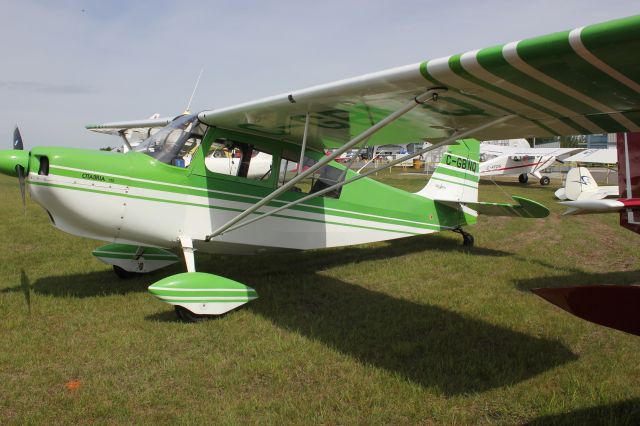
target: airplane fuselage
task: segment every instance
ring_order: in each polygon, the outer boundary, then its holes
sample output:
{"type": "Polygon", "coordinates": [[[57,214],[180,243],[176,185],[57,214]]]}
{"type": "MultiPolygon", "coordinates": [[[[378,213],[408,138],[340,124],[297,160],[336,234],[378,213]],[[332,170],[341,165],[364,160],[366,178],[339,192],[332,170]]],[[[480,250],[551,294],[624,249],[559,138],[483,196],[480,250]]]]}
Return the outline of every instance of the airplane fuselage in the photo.
{"type": "MultiPolygon", "coordinates": [[[[211,172],[204,167],[204,158],[197,152],[189,168],[182,168],[160,162],[146,155],[135,152],[124,154],[65,148],[36,148],[31,151],[27,183],[32,198],[48,212],[54,226],[74,235],[110,242],[177,249],[180,235],[190,237],[198,250],[214,253],[254,254],[272,250],[309,249],[364,243],[429,233],[458,226],[460,221],[454,210],[417,195],[396,189],[369,179],[363,179],[344,188],[339,198],[319,197],[237,230],[220,235],[205,243],[204,238],[218,227],[261,199],[276,187],[278,176],[262,182],[211,172]],[[47,170],[42,170],[42,157],[47,157],[47,170]]],[[[305,195],[291,190],[258,212],[264,212],[305,195]]]]}
{"type": "Polygon", "coordinates": [[[514,156],[504,155],[485,161],[480,164],[480,170],[481,176],[515,176],[523,174],[533,174],[538,177],[540,172],[552,165],[555,160],[556,156],[522,156],[514,158],[514,156]]]}

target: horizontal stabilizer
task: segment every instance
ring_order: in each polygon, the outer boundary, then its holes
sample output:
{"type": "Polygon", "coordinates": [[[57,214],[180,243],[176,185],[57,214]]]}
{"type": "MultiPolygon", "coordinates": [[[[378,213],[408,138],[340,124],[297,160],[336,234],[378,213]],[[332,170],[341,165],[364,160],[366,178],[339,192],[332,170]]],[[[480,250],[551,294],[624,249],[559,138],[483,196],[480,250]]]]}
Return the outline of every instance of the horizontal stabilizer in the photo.
{"type": "Polygon", "coordinates": [[[475,210],[480,214],[491,216],[504,216],[528,218],[542,218],[546,217],[551,213],[544,205],[528,199],[516,196],[511,196],[518,204],[495,203],[485,202],[464,203],[465,205],[475,210]]]}
{"type": "Polygon", "coordinates": [[[638,308],[640,304],[640,287],[636,286],[604,285],[592,285],[590,286],[583,286],[559,288],[541,288],[533,289],[532,292],[551,303],[572,314],[588,321],[640,336],[640,317],[638,308]]]}
{"type": "Polygon", "coordinates": [[[610,199],[590,200],[586,200],[566,201],[558,203],[568,207],[568,210],[562,214],[565,215],[592,214],[603,213],[608,213],[617,212],[626,209],[636,210],[640,209],[640,199],[610,199]]]}

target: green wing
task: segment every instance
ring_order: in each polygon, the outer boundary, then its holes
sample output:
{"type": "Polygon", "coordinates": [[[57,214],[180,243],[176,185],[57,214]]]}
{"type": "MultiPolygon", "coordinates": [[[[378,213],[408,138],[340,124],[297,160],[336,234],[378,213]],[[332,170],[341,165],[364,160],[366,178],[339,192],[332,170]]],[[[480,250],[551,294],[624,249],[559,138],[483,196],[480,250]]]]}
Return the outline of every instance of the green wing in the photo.
{"type": "Polygon", "coordinates": [[[367,144],[404,143],[426,140],[436,142],[450,136],[455,132],[476,127],[502,116],[516,114],[514,119],[469,136],[480,140],[629,131],[640,131],[640,15],[622,19],[441,58],[300,90],[296,90],[261,100],[200,113],[199,118],[205,123],[247,133],[266,135],[296,143],[301,143],[306,113],[310,113],[309,145],[318,149],[339,146],[418,95],[435,86],[445,86],[448,90],[435,102],[429,102],[413,110],[371,138],[367,144]]]}

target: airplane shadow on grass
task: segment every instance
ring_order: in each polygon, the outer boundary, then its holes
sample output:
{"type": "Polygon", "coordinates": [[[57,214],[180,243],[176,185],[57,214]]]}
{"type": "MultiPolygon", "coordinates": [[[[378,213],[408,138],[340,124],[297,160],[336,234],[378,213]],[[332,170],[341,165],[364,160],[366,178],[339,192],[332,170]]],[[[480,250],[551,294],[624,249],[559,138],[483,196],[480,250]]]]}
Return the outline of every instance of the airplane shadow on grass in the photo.
{"type": "Polygon", "coordinates": [[[587,425],[591,424],[606,425],[636,425],[640,424],[640,399],[631,399],[614,404],[587,408],[567,413],[551,415],[538,418],[525,424],[532,426],[537,425],[587,425]]]}
{"type": "Polygon", "coordinates": [[[640,284],[640,270],[632,271],[622,271],[598,273],[583,272],[575,269],[572,274],[555,276],[537,277],[528,279],[516,280],[514,283],[519,290],[525,291],[529,291],[534,288],[552,288],[578,286],[593,285],[627,285],[640,284]]]}
{"type": "MultiPolygon", "coordinates": [[[[361,261],[392,258],[419,251],[438,250],[461,251],[459,239],[432,237],[392,241],[384,245],[252,257],[222,256],[211,258],[216,261],[201,265],[200,270],[220,274],[254,287],[262,297],[247,305],[247,309],[267,319],[277,326],[320,342],[365,364],[383,369],[425,387],[435,387],[445,394],[452,395],[483,391],[520,382],[577,358],[569,349],[557,341],[534,337],[435,306],[415,303],[338,280],[315,272],[334,266],[361,261]]],[[[83,297],[105,294],[120,294],[129,291],[145,291],[148,285],[167,274],[183,271],[181,267],[155,275],[118,284],[110,271],[70,277],[47,278],[39,280],[32,286],[35,293],[83,297]],[[117,286],[109,291],[109,282],[117,286]]],[[[474,253],[480,256],[506,256],[505,252],[475,248],[474,253]]],[[[149,320],[173,321],[173,311],[154,316],[149,320]]]]}

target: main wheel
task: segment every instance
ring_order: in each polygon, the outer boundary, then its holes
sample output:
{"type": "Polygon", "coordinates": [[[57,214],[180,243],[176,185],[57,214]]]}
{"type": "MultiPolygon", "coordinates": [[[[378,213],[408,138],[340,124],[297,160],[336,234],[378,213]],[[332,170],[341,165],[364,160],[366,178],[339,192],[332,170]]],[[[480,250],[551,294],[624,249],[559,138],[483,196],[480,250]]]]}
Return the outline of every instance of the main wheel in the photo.
{"type": "Polygon", "coordinates": [[[176,305],[175,310],[177,317],[181,320],[185,322],[191,322],[189,323],[199,322],[211,317],[212,316],[206,315],[202,315],[196,314],[185,308],[181,306],[176,305]]]}
{"type": "Polygon", "coordinates": [[[474,243],[474,237],[470,234],[464,234],[463,237],[463,246],[466,247],[473,247],[474,243]]]}
{"type": "Polygon", "coordinates": [[[523,184],[527,183],[528,181],[528,175],[526,174],[520,174],[518,178],[519,182],[523,184]]]}
{"type": "Polygon", "coordinates": [[[115,273],[119,278],[124,280],[134,278],[137,274],[133,272],[130,272],[116,265],[113,265],[113,269],[115,273]]]}
{"type": "Polygon", "coordinates": [[[544,186],[549,185],[550,183],[550,178],[547,176],[542,176],[542,178],[540,180],[540,184],[544,186]]]}

